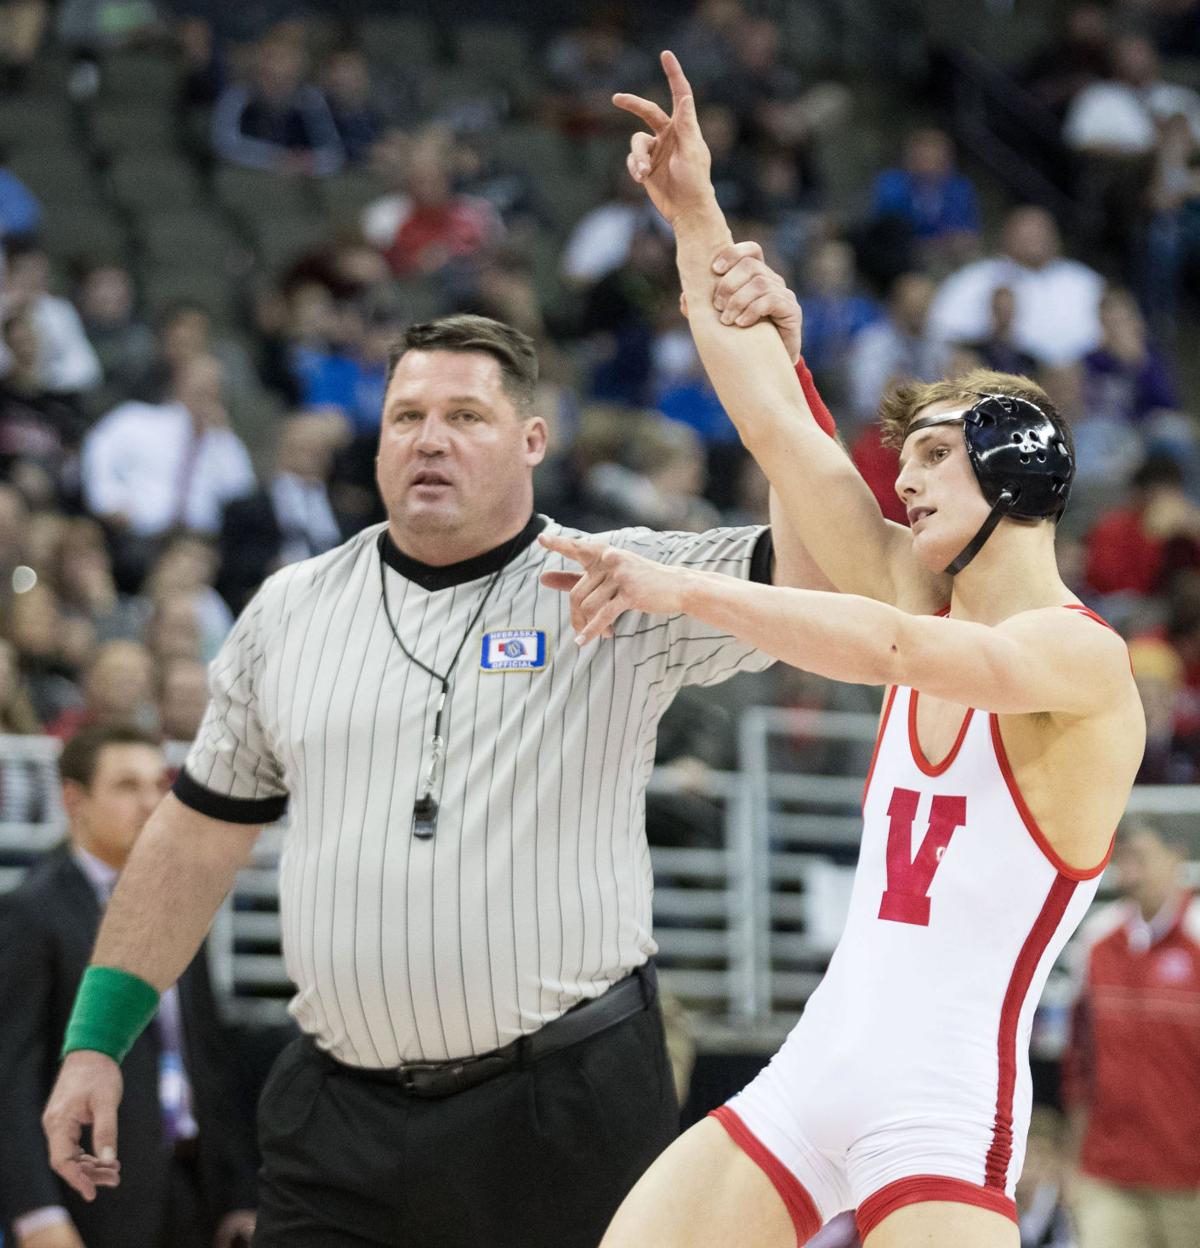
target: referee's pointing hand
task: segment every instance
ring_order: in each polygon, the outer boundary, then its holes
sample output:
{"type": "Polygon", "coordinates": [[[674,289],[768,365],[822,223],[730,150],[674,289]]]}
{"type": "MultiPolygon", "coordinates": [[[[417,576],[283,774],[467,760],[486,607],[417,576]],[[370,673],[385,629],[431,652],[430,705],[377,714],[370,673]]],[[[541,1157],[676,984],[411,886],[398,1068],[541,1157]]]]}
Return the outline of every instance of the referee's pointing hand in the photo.
{"type": "Polygon", "coordinates": [[[544,586],[570,593],[572,626],[576,629],[576,643],[583,645],[598,637],[612,637],[615,621],[626,610],[671,614],[683,611],[683,593],[687,574],[685,570],[661,564],[599,541],[586,541],[558,535],[542,534],[538,539],[543,546],[579,564],[583,571],[544,572],[541,579],[544,586]]]}

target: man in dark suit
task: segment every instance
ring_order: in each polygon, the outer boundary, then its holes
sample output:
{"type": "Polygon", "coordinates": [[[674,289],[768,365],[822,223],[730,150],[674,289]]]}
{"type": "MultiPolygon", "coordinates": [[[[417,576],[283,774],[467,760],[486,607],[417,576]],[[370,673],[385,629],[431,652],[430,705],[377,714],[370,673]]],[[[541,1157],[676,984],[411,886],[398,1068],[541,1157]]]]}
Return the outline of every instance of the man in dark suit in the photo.
{"type": "Polygon", "coordinates": [[[124,1065],[125,1093],[117,1123],[127,1172],[121,1186],[100,1202],[86,1203],[51,1171],[41,1128],[41,1112],[52,1085],[74,996],[91,952],[108,895],[140,831],[161,796],[165,760],[154,738],[132,727],[97,726],[82,730],[65,745],[59,764],[69,837],[32,870],[20,887],[0,900],[0,1227],[8,1227],[18,1248],[232,1248],[253,1234],[256,1165],[250,1115],[239,1106],[234,1065],[217,1013],[203,947],[180,981],[173,1001],[164,996],[155,1020],[134,1046],[124,1065]]]}
{"type": "Polygon", "coordinates": [[[263,488],[225,506],[220,536],[221,574],[217,587],[234,611],[240,611],[265,578],[280,567],[328,551],[341,542],[341,536],[326,488],[335,448],[345,433],[338,417],[311,413],[290,417],[279,429],[275,472],[263,488]]]}

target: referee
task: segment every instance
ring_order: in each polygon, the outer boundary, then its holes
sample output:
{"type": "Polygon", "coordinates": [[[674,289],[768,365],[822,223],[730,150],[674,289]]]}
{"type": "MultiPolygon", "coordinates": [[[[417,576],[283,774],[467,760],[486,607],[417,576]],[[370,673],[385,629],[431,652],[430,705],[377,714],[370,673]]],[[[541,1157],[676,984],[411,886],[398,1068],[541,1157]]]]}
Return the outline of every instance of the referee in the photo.
{"type": "MultiPolygon", "coordinates": [[[[280,1056],[260,1100],[261,1185],[256,1243],[262,1248],[394,1245],[398,1248],[594,1248],[623,1195],[676,1133],[678,1112],[664,1046],[652,961],[650,859],[644,833],[644,800],[659,719],[677,689],[767,667],[768,658],[690,618],[622,617],[616,646],[577,647],[566,597],[540,582],[565,564],[535,539],[560,527],[533,512],[532,471],[545,454],[546,424],[532,410],[538,363],[529,338],[485,317],[457,316],[410,328],[393,353],[376,470],[388,517],[331,552],[276,572],[247,606],[211,670],[209,710],[173,789],[152,818],[117,888],[74,1010],[63,1067],[44,1118],[53,1166],[87,1197],[119,1178],[114,1124],[122,1055],[197,947],[263,824],[288,817],[280,880],[284,958],[297,990],[290,1007],[302,1033],[280,1056]],[[93,1123],[90,1153],[81,1149],[82,1124],[93,1123]]],[[[766,580],[773,564],[770,530],[743,527],[693,534],[621,530],[609,540],[664,561],[766,580]]]]}

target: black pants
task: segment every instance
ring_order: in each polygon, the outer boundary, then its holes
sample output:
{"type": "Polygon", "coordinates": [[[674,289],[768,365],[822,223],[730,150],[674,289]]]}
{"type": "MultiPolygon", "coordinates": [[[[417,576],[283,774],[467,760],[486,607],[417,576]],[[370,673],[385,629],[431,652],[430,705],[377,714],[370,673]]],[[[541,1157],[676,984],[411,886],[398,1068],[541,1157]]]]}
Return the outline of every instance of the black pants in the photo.
{"type": "Polygon", "coordinates": [[[291,1043],[276,1063],[259,1104],[259,1135],[263,1159],[255,1248],[596,1248],[614,1212],[635,1181],[678,1132],[678,1111],[657,1002],[616,1026],[468,1090],[440,1099],[420,1099],[394,1087],[333,1066],[304,1038],[291,1043]]]}

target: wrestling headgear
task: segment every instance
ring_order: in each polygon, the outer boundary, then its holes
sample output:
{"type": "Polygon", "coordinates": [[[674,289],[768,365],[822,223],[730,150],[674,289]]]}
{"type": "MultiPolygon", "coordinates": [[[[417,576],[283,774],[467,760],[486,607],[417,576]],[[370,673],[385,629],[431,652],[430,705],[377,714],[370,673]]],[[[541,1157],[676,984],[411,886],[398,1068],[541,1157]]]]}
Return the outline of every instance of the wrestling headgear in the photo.
{"type": "Polygon", "coordinates": [[[1069,439],[1060,423],[1029,400],[1005,395],[986,395],[965,412],[955,411],[918,420],[907,427],[905,438],[919,430],[941,424],[962,423],[970,463],[991,511],[978,532],[946,569],[947,574],[956,574],[970,562],[1004,516],[1030,521],[1048,518],[1058,519],[1066,505],[1075,468],[1074,456],[1069,439]]]}

